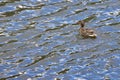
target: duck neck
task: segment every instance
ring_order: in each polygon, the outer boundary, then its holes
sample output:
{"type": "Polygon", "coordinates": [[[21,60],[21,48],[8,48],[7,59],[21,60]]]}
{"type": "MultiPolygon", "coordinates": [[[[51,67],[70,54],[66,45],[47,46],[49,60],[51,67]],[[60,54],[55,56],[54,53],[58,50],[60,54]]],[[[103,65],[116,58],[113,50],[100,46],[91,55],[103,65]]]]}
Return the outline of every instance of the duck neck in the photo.
{"type": "Polygon", "coordinates": [[[82,22],[81,21],[80,26],[83,28],[84,27],[84,23],[82,22]]]}
{"type": "Polygon", "coordinates": [[[82,24],[80,24],[81,28],[84,28],[84,25],[82,24]]]}
{"type": "Polygon", "coordinates": [[[84,26],[81,26],[81,28],[84,28],[84,26]]]}

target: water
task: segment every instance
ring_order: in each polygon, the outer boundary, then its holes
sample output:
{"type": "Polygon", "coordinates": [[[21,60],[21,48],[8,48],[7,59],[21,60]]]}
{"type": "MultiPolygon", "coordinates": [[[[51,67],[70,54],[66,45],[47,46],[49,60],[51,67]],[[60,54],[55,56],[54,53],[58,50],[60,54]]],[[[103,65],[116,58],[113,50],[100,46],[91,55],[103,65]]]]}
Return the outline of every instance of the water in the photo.
{"type": "Polygon", "coordinates": [[[120,80],[120,5],[120,0],[1,0],[0,3],[0,80],[120,80]],[[84,39],[80,37],[79,30],[80,26],[75,23],[80,20],[86,20],[86,27],[95,29],[98,36],[96,39],[84,39]]]}

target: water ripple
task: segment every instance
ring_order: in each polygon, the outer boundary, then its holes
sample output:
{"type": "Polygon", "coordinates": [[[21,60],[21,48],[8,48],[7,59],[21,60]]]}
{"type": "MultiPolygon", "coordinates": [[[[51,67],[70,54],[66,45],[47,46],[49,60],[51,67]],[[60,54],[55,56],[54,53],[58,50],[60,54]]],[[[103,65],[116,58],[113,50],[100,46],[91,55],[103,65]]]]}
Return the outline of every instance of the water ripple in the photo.
{"type": "Polygon", "coordinates": [[[119,63],[120,59],[119,55],[120,51],[120,35],[119,37],[120,31],[120,19],[119,15],[120,13],[119,0],[80,0],[82,1],[74,0],[28,0],[30,1],[24,0],[1,0],[0,3],[0,80],[14,79],[19,80],[58,80],[90,80],[88,79],[95,80],[119,80],[120,78],[119,73],[120,75],[119,69],[120,65],[119,63]],[[93,28],[99,36],[95,39],[84,39],[80,36],[79,31],[80,26],[75,23],[80,20],[84,20],[87,28],[93,28]]]}

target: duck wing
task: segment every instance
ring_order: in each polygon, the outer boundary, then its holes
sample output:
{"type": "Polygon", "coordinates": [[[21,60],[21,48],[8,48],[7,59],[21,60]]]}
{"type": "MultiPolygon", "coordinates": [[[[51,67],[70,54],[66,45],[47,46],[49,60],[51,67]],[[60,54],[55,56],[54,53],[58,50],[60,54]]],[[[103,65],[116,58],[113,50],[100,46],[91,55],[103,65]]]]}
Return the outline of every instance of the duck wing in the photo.
{"type": "Polygon", "coordinates": [[[94,30],[90,29],[86,29],[86,33],[92,35],[90,34],[94,34],[94,30]]]}
{"type": "Polygon", "coordinates": [[[91,37],[95,38],[97,35],[98,34],[95,34],[94,30],[90,29],[86,29],[86,36],[87,34],[90,38],[91,37]]]}
{"type": "Polygon", "coordinates": [[[80,34],[84,37],[96,37],[97,36],[94,31],[94,30],[86,28],[80,28],[80,34]]]}

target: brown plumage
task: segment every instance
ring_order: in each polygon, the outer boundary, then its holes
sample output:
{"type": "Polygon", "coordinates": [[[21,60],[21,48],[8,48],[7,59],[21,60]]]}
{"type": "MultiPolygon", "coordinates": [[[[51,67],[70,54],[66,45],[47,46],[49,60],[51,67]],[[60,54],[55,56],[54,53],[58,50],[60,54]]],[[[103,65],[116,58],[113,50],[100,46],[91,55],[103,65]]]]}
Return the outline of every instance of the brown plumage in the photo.
{"type": "Polygon", "coordinates": [[[79,24],[81,26],[80,29],[80,35],[85,38],[96,38],[97,36],[97,35],[94,31],[94,30],[86,28],[84,28],[85,24],[84,21],[78,21],[77,24],[79,24]]]}

